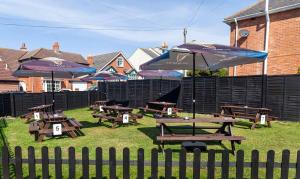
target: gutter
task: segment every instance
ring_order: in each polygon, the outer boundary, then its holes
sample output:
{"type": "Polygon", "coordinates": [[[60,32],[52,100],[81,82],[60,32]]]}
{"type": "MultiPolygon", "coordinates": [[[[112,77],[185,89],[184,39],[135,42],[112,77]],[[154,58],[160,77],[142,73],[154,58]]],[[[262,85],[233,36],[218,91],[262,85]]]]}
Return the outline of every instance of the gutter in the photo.
{"type": "MultiPolygon", "coordinates": [[[[267,54],[268,53],[269,39],[270,22],[269,11],[269,0],[266,0],[265,6],[265,10],[266,24],[265,33],[264,50],[267,54]]],[[[267,75],[268,63],[268,57],[267,57],[264,62],[263,65],[263,74],[266,75],[267,75]]]]}
{"type": "MultiPolygon", "coordinates": [[[[235,47],[239,46],[237,45],[238,33],[238,28],[239,30],[238,26],[238,22],[236,18],[234,18],[235,24],[235,47]]],[[[234,66],[233,71],[233,76],[236,76],[236,69],[237,71],[236,66],[234,66]]]]}
{"type": "MultiPolygon", "coordinates": [[[[269,10],[269,14],[272,14],[285,11],[300,8],[300,3],[295,4],[276,8],[274,9],[269,10]]],[[[235,17],[238,21],[243,20],[245,20],[251,18],[263,16],[265,13],[265,11],[261,12],[260,12],[247,15],[236,17],[235,17]]],[[[229,25],[230,23],[234,22],[234,18],[227,18],[223,20],[223,22],[229,25]]]]}

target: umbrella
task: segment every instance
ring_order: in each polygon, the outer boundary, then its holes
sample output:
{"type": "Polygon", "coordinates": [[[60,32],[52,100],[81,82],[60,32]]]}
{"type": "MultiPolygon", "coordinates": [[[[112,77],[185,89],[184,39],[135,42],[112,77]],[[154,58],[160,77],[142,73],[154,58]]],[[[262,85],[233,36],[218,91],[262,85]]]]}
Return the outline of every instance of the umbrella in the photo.
{"type": "MultiPolygon", "coordinates": [[[[90,81],[95,80],[100,81],[104,81],[104,83],[107,81],[114,81],[119,80],[117,81],[124,80],[128,80],[128,77],[124,75],[120,74],[107,71],[102,71],[94,74],[81,79],[83,81],[90,81]]],[[[106,92],[100,92],[103,93],[105,96],[106,94],[106,92]]],[[[107,96],[106,97],[107,99],[107,96]]]]}
{"type": "Polygon", "coordinates": [[[107,71],[102,71],[98,73],[96,73],[93,75],[88,76],[84,78],[81,79],[84,81],[99,80],[99,81],[103,80],[104,81],[121,80],[128,80],[128,77],[124,75],[120,74],[107,71]]]}
{"type": "MultiPolygon", "coordinates": [[[[205,44],[187,43],[174,48],[165,53],[160,56],[153,59],[141,65],[140,68],[143,70],[155,70],[159,69],[164,70],[193,70],[193,94],[192,98],[193,110],[193,118],[195,118],[195,69],[198,69],[214,71],[221,68],[225,68],[229,67],[243,64],[247,64],[259,62],[263,62],[267,57],[267,53],[263,52],[246,49],[215,44],[205,44]]],[[[195,135],[195,124],[193,124],[193,135],[195,135]]]]}
{"type": "Polygon", "coordinates": [[[139,72],[138,71],[138,75],[144,78],[149,79],[155,79],[159,78],[160,80],[160,87],[159,96],[161,96],[161,88],[162,78],[171,79],[175,79],[182,78],[183,76],[183,74],[175,70],[143,70],[139,72]]]}
{"type": "Polygon", "coordinates": [[[68,61],[54,57],[48,57],[46,58],[37,59],[33,60],[29,60],[24,62],[19,66],[18,70],[14,72],[14,76],[21,77],[38,76],[43,77],[47,77],[51,76],[52,84],[52,92],[53,114],[55,110],[54,104],[55,102],[54,95],[54,76],[64,78],[68,78],[82,75],[87,74],[91,74],[96,72],[96,69],[83,65],[78,64],[70,61],[68,61]]]}

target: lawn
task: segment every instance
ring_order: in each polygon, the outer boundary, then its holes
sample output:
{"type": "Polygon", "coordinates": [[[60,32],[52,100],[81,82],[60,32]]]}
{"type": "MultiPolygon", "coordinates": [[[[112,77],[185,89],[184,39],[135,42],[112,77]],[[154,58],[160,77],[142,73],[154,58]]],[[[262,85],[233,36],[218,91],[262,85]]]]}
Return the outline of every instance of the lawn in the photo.
{"type": "MultiPolygon", "coordinates": [[[[94,160],[95,150],[96,147],[102,147],[104,159],[108,159],[108,151],[109,147],[115,147],[117,151],[117,158],[122,160],[122,151],[124,147],[128,147],[131,152],[131,159],[137,159],[136,151],[140,148],[145,148],[145,160],[150,160],[150,153],[152,148],[158,148],[153,142],[154,137],[159,134],[159,130],[155,126],[155,119],[149,116],[146,116],[138,121],[138,125],[133,125],[121,127],[113,129],[106,126],[97,124],[97,120],[91,116],[91,112],[86,108],[68,111],[65,111],[66,116],[75,118],[83,124],[82,132],[86,135],[73,139],[65,137],[63,138],[48,138],[41,143],[35,142],[34,137],[28,133],[28,124],[19,118],[15,119],[11,119],[6,122],[8,126],[4,128],[4,132],[10,147],[12,149],[16,146],[20,146],[24,149],[30,146],[34,146],[37,151],[36,155],[40,158],[40,150],[43,145],[49,147],[50,154],[50,158],[53,158],[53,153],[54,147],[58,146],[62,147],[63,158],[67,158],[67,153],[68,147],[72,146],[76,148],[76,157],[81,159],[81,148],[85,146],[90,148],[90,158],[94,160]]],[[[260,152],[259,159],[265,161],[267,151],[271,149],[275,150],[276,161],[280,162],[281,158],[281,153],[283,149],[289,149],[291,152],[291,162],[295,163],[297,150],[300,149],[300,123],[292,122],[287,122],[277,121],[273,122],[271,128],[263,127],[253,130],[249,130],[250,123],[246,120],[242,120],[232,128],[234,135],[246,136],[246,140],[240,145],[236,145],[237,150],[241,149],[245,151],[245,159],[250,162],[251,150],[256,149],[260,152]]],[[[178,149],[180,149],[180,144],[174,144],[170,145],[166,145],[165,148],[171,148],[174,152],[173,159],[178,161],[178,149]]],[[[225,149],[217,144],[210,144],[207,149],[225,149]]],[[[230,143],[224,140],[225,147],[230,148],[230,143]]],[[[24,158],[28,155],[25,149],[23,152],[24,158]]],[[[221,155],[217,154],[215,159],[220,160],[221,155]]],[[[174,176],[177,176],[178,170],[174,169],[174,176]]],[[[232,168],[230,175],[234,176],[235,172],[232,168]]],[[[159,155],[161,161],[164,158],[161,152],[159,155]]],[[[192,160],[192,155],[188,154],[188,159],[192,160]]],[[[234,156],[230,155],[230,160],[234,161],[234,156]]],[[[92,176],[94,176],[94,168],[91,169],[92,176]]],[[[201,160],[206,160],[205,153],[201,160]]],[[[290,176],[294,176],[294,171],[291,171],[290,176]]],[[[27,171],[26,166],[24,166],[25,175],[27,171]]],[[[67,172],[67,167],[64,167],[64,172],[67,172]]],[[[132,172],[136,172],[134,167],[132,167],[132,172]]],[[[118,175],[121,176],[122,172],[118,171],[118,175]]],[[[262,177],[265,171],[261,170],[262,177]]],[[[246,174],[249,174],[249,171],[245,170],[246,174]]],[[[187,173],[191,177],[191,171],[187,173]]],[[[180,114],[184,116],[191,114],[180,114]]],[[[161,170],[161,175],[163,175],[163,170],[161,170]]],[[[276,172],[277,177],[280,173],[276,172]]],[[[78,170],[79,175],[82,173],[78,170]]],[[[150,170],[146,168],[146,172],[150,170]]]]}

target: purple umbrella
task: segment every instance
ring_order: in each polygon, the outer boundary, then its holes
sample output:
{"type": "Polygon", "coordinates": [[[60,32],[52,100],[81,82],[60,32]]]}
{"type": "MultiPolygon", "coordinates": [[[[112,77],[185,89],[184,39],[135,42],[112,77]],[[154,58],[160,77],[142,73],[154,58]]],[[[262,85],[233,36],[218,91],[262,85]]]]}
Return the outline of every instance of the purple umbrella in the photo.
{"type": "Polygon", "coordinates": [[[53,113],[54,111],[54,105],[55,101],[54,96],[54,73],[56,77],[57,76],[66,78],[67,77],[71,77],[78,76],[86,74],[91,74],[96,72],[96,69],[83,65],[78,64],[70,61],[68,61],[54,57],[49,57],[40,59],[33,60],[29,60],[24,62],[19,66],[18,70],[14,72],[14,76],[21,77],[38,76],[47,77],[51,75],[52,83],[52,93],[53,113]]]}
{"type": "Polygon", "coordinates": [[[96,73],[94,74],[84,78],[82,78],[83,81],[87,81],[96,80],[102,81],[119,80],[128,80],[128,77],[124,75],[120,74],[107,71],[102,71],[98,73],[96,73]]]}
{"type": "Polygon", "coordinates": [[[145,70],[138,72],[138,75],[145,78],[182,78],[183,76],[183,74],[175,70],[145,70]]]}

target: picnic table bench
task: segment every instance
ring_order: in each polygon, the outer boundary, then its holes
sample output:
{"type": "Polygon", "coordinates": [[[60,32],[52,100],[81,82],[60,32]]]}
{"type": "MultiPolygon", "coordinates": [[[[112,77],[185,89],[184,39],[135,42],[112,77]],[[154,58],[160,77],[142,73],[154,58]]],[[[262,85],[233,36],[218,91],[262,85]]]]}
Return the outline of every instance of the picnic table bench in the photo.
{"type": "Polygon", "coordinates": [[[33,107],[28,109],[29,113],[26,114],[21,116],[22,119],[26,118],[25,119],[28,121],[32,119],[33,117],[34,119],[34,114],[37,113],[39,113],[39,115],[42,115],[51,111],[52,111],[52,106],[54,105],[50,104],[45,104],[47,105],[41,105],[33,107]]]}
{"type": "Polygon", "coordinates": [[[238,118],[243,118],[247,119],[253,123],[250,128],[251,130],[255,129],[258,123],[263,124],[263,125],[267,124],[268,127],[271,127],[271,121],[276,118],[271,116],[270,115],[271,110],[267,108],[258,108],[245,106],[225,105],[223,106],[221,106],[221,112],[219,113],[215,113],[214,116],[217,117],[225,116],[226,117],[232,117],[233,119],[238,118]]]}
{"type": "Polygon", "coordinates": [[[156,102],[148,102],[146,106],[147,107],[140,107],[139,109],[142,114],[148,113],[152,113],[156,119],[157,116],[158,118],[165,117],[177,117],[177,112],[181,111],[181,109],[176,108],[176,103],[162,102],[154,101],[156,102]]]}
{"type": "Polygon", "coordinates": [[[82,124],[76,120],[72,118],[68,118],[62,114],[53,115],[45,114],[42,120],[31,122],[29,126],[29,133],[34,135],[35,136],[35,140],[41,143],[46,136],[52,136],[50,137],[56,136],[60,136],[66,134],[71,137],[74,138],[78,136],[83,134],[80,129],[82,126],[82,124]],[[58,129],[54,127],[58,125],[58,129]],[[54,131],[57,130],[58,134],[54,131]]]}
{"type": "Polygon", "coordinates": [[[120,125],[132,123],[137,124],[137,118],[141,118],[143,116],[135,114],[132,113],[133,109],[132,108],[124,107],[116,105],[112,105],[114,106],[104,106],[102,107],[103,111],[102,113],[94,114],[93,115],[94,118],[98,118],[98,123],[100,124],[102,123],[102,119],[105,119],[112,123],[112,128],[114,128],[118,125],[120,125]]]}
{"type": "MultiPolygon", "coordinates": [[[[236,119],[221,117],[218,118],[199,118],[193,119],[175,118],[165,118],[157,119],[155,123],[159,124],[160,130],[160,135],[156,137],[158,142],[159,141],[163,150],[165,142],[181,142],[188,141],[195,142],[199,141],[203,142],[212,141],[217,141],[221,143],[223,140],[227,140],[231,142],[231,150],[233,154],[235,150],[235,143],[239,143],[246,138],[242,136],[235,136],[232,134],[231,127],[232,124],[237,121],[236,119]],[[218,126],[197,126],[196,129],[216,129],[215,133],[197,134],[193,135],[189,133],[177,133],[171,129],[175,128],[177,129],[181,127],[178,124],[184,124],[203,123],[218,123],[222,125],[218,126]],[[166,130],[168,134],[165,133],[166,130]],[[177,126],[175,125],[173,124],[177,124],[177,126]]],[[[183,129],[187,129],[186,125],[183,129]]],[[[190,125],[190,129],[192,129],[190,125]]]]}

